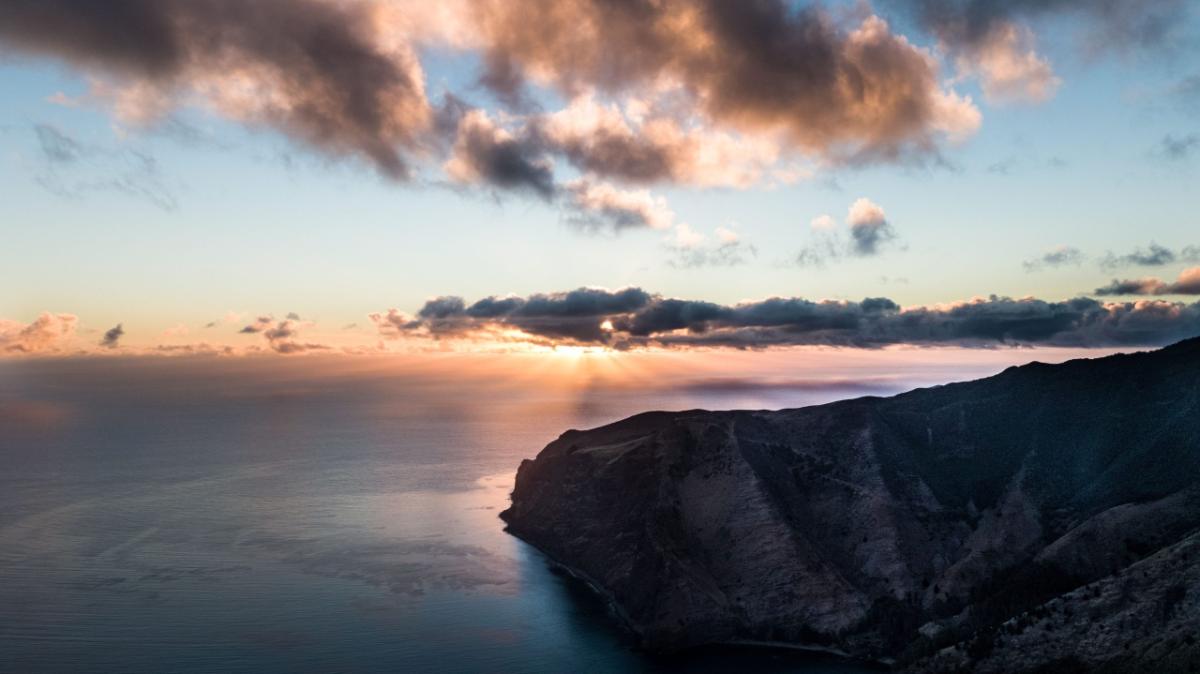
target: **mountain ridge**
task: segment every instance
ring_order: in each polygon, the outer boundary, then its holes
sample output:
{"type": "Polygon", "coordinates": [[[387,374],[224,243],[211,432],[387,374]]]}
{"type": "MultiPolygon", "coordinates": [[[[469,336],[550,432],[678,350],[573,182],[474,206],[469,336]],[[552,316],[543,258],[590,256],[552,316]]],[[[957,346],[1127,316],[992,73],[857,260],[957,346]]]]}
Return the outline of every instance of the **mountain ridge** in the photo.
{"type": "MultiPolygon", "coordinates": [[[[666,651],[714,642],[769,641],[836,649],[860,658],[892,662],[913,671],[987,670],[987,658],[1001,658],[1007,625],[1050,601],[1090,603],[1069,593],[1093,583],[1115,582],[1127,568],[1187,540],[1200,526],[1200,338],[1155,351],[1014,367],[988,378],[914,390],[891,397],[869,396],[792,410],[648,412],[588,431],[567,431],[519,469],[510,508],[501,514],[509,530],[589,580],[611,598],[647,648],[666,651]]],[[[1179,602],[1193,610],[1166,618],[1165,629],[1196,633],[1200,589],[1188,584],[1179,602]]],[[[1061,653],[1094,668],[1129,655],[1124,652],[1090,660],[1063,643],[1061,653]]],[[[1188,666],[1200,663],[1200,649],[1180,641],[1188,666]]],[[[1163,578],[1158,589],[1165,597],[1173,579],[1163,578]]],[[[1162,665],[1165,656],[1142,659],[1162,665]]]]}

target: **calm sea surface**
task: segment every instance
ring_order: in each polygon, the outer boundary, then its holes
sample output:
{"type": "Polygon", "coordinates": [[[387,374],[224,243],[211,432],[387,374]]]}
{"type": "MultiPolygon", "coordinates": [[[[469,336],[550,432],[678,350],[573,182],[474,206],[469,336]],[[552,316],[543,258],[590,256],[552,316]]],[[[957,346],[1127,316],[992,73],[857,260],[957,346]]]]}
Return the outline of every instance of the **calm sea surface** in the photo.
{"type": "Polygon", "coordinates": [[[435,366],[334,368],[318,360],[242,359],[95,359],[0,364],[0,671],[7,672],[602,672],[725,671],[860,672],[859,667],[775,653],[706,653],[664,661],[640,655],[596,598],[551,570],[540,553],[504,532],[496,514],[506,506],[515,468],[565,429],[597,426],[646,409],[789,407],[952,377],[946,372],[908,372],[886,383],[778,381],[759,388],[740,379],[689,380],[677,388],[540,385],[541,375],[456,365],[453,376],[435,366]]]}

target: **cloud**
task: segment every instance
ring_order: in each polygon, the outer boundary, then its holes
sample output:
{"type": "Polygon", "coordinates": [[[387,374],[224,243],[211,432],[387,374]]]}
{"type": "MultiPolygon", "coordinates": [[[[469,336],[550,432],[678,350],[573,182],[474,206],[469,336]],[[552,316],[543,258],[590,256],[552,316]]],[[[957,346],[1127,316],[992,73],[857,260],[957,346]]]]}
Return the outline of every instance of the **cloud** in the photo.
{"type": "Polygon", "coordinates": [[[156,159],[146,152],[125,148],[110,148],[84,143],[56,127],[48,124],[34,124],[33,129],[41,154],[42,166],[34,175],[35,182],[48,191],[60,197],[76,199],[93,192],[117,192],[142,199],[165,211],[173,211],[177,206],[176,198],[164,179],[156,159]]]}
{"type": "Polygon", "coordinates": [[[598,229],[605,228],[617,231],[633,228],[667,229],[672,225],[674,214],[663,197],[652,196],[647,190],[622,190],[610,184],[583,179],[579,179],[567,184],[568,221],[586,229],[598,229]]]}
{"type": "Polygon", "coordinates": [[[94,77],[93,96],[107,100],[122,120],[149,124],[164,118],[179,104],[196,102],[228,118],[256,127],[266,126],[331,155],[361,157],[394,179],[409,176],[410,168],[400,149],[415,149],[430,119],[420,65],[408,44],[383,35],[372,2],[326,2],[319,0],[258,0],[246,3],[223,0],[112,0],[101,4],[84,0],[15,0],[0,4],[0,44],[15,52],[58,59],[94,77]]]}
{"type": "Polygon", "coordinates": [[[259,316],[254,321],[254,322],[243,327],[239,332],[243,334],[256,334],[261,333],[270,328],[273,323],[273,318],[269,316],[259,316]]]}
{"type": "Polygon", "coordinates": [[[32,323],[24,324],[15,321],[0,319],[0,353],[20,353],[24,354],[61,351],[75,334],[78,322],[77,316],[69,314],[58,314],[43,312],[32,323]]]}
{"type": "Polygon", "coordinates": [[[1162,138],[1157,152],[1164,158],[1173,161],[1181,161],[1187,159],[1200,148],[1200,135],[1195,134],[1179,137],[1168,134],[1162,138]]]}
{"type": "Polygon", "coordinates": [[[306,343],[298,341],[299,334],[299,320],[288,318],[277,322],[266,316],[260,316],[252,323],[242,328],[238,333],[247,334],[261,334],[265,338],[270,349],[280,354],[295,354],[317,350],[326,350],[331,348],[325,345],[314,343],[306,343]]]}
{"type": "Polygon", "coordinates": [[[867,198],[859,198],[851,205],[847,219],[850,229],[852,254],[859,256],[872,256],[877,254],[882,246],[896,238],[895,233],[888,221],[882,208],[867,198]]]}
{"type": "Polygon", "coordinates": [[[1045,18],[1069,18],[1071,26],[1083,40],[1081,47],[1091,53],[1136,48],[1158,49],[1168,45],[1174,30],[1178,29],[1188,10],[1188,0],[885,0],[888,4],[912,10],[921,23],[951,49],[972,48],[993,39],[997,30],[1012,25],[1019,25],[1045,18]]]}
{"type": "Polygon", "coordinates": [[[1175,282],[1168,282],[1152,277],[1128,280],[1121,280],[1115,279],[1108,285],[1096,289],[1095,294],[1102,296],[1135,295],[1200,295],[1200,266],[1182,271],[1175,282]]]}
{"type": "Polygon", "coordinates": [[[1110,251],[1100,261],[1101,268],[1109,270],[1132,266],[1165,266],[1179,261],[1188,262],[1200,262],[1200,246],[1187,246],[1177,252],[1152,241],[1147,248],[1139,248],[1122,255],[1117,255],[1110,251]]]}
{"type": "MultiPolygon", "coordinates": [[[[720,0],[614,4],[597,0],[496,0],[473,4],[471,17],[479,27],[478,42],[491,64],[503,63],[505,72],[520,72],[523,76],[499,78],[507,86],[532,78],[573,98],[592,90],[611,95],[668,93],[684,100],[688,113],[742,133],[776,133],[793,149],[833,158],[899,158],[910,152],[932,152],[939,138],[967,136],[979,125],[979,112],[970,101],[942,88],[934,57],[891,31],[884,19],[871,15],[845,26],[817,5],[796,9],[781,1],[731,3],[720,0]]],[[[652,170],[655,162],[636,164],[638,172],[652,170]]]]}
{"type": "Polygon", "coordinates": [[[729,267],[745,264],[748,257],[757,257],[757,249],[751,244],[745,242],[737,232],[725,227],[716,227],[712,237],[696,232],[686,223],[677,224],[674,233],[668,240],[667,247],[672,255],[667,264],[673,267],[688,269],[707,267],[729,267]]]}
{"type": "Polygon", "coordinates": [[[376,327],[383,336],[389,338],[397,338],[408,332],[420,329],[423,325],[421,321],[409,315],[394,309],[390,309],[385,312],[377,312],[369,314],[368,318],[376,327]]]}
{"type": "Polygon", "coordinates": [[[561,205],[568,222],[588,231],[605,229],[615,232],[640,228],[663,229],[670,227],[674,217],[664,198],[654,196],[644,189],[623,189],[589,175],[563,184],[556,183],[553,163],[548,152],[554,148],[538,130],[527,126],[511,131],[496,124],[484,111],[475,109],[464,112],[457,124],[457,136],[450,159],[445,164],[446,173],[459,183],[476,184],[507,190],[525,191],[561,205]]]}
{"type": "Polygon", "coordinates": [[[121,338],[125,333],[122,324],[119,324],[105,332],[102,339],[98,344],[102,347],[111,349],[117,347],[121,338]]]}
{"type": "Polygon", "coordinates": [[[570,292],[533,295],[527,298],[493,296],[468,306],[460,297],[431,300],[437,310],[402,323],[386,319],[387,314],[371,315],[384,337],[432,337],[440,339],[478,339],[606,346],[617,349],[648,347],[714,347],[763,348],[775,346],[822,345],[873,348],[895,344],[968,346],[972,347],[1037,345],[1087,347],[1164,344],[1200,334],[1200,303],[1186,304],[1154,300],[1107,302],[1082,297],[1058,302],[1029,298],[988,297],[941,305],[902,308],[889,298],[869,298],[858,302],[777,297],[729,305],[664,297],[632,287],[617,291],[583,288],[570,292]]]}
{"type": "Polygon", "coordinates": [[[1050,64],[1035,51],[1033,33],[1028,28],[1007,22],[998,22],[977,42],[961,48],[955,62],[961,75],[978,77],[985,96],[989,101],[1039,103],[1051,99],[1061,84],[1061,79],[1056,76],[1050,64]]]}
{"type": "Polygon", "coordinates": [[[677,119],[678,111],[668,106],[661,110],[636,97],[627,99],[624,105],[597,102],[594,91],[574,97],[564,109],[534,119],[530,123],[547,147],[562,155],[579,170],[599,177],[624,183],[645,184],[664,182],[700,186],[748,187],[760,181],[780,158],[779,145],[767,139],[721,131],[694,119],[677,119]]]}
{"type": "Polygon", "coordinates": [[[13,53],[58,60],[87,76],[92,88],[84,97],[53,96],[59,104],[102,103],[123,123],[145,128],[177,122],[176,109],[197,106],[254,129],[266,128],[329,156],[363,159],[389,178],[405,180],[439,154],[450,134],[453,148],[447,169],[454,178],[483,178],[491,184],[549,194],[544,152],[561,155],[582,172],[622,183],[647,184],[662,181],[700,185],[750,185],[764,178],[804,175],[805,171],[777,164],[784,154],[798,153],[834,162],[892,161],[936,153],[943,140],[964,138],[980,125],[980,113],[971,101],[944,87],[935,55],[894,33],[883,19],[864,11],[833,13],[818,5],[798,9],[781,0],[734,4],[717,0],[667,0],[614,6],[601,0],[481,0],[433,4],[374,0],[258,0],[250,4],[221,0],[113,0],[101,6],[86,0],[15,0],[0,7],[0,46],[13,53]],[[429,101],[419,54],[428,46],[477,52],[486,68],[479,81],[518,114],[532,109],[527,83],[555,89],[571,103],[555,114],[531,114],[513,138],[495,134],[499,125],[467,112],[437,109],[429,101]],[[620,109],[596,99],[620,99],[620,109]],[[446,113],[466,126],[446,124],[446,113]]]}
{"type": "Polygon", "coordinates": [[[46,124],[35,124],[34,130],[44,157],[51,163],[61,164],[70,163],[80,160],[86,153],[85,148],[75,139],[65,134],[54,127],[46,124]]]}
{"type": "Polygon", "coordinates": [[[898,236],[888,219],[883,208],[868,198],[863,197],[854,201],[849,208],[845,221],[847,228],[844,234],[838,229],[836,221],[830,215],[819,215],[810,222],[812,233],[808,242],[793,258],[794,264],[804,267],[823,267],[829,262],[847,258],[877,256],[898,241],[898,236]]]}
{"type": "Polygon", "coordinates": [[[517,137],[507,130],[496,125],[486,112],[477,109],[468,111],[460,120],[452,154],[445,166],[447,174],[457,181],[465,183],[481,183],[506,189],[527,190],[547,200],[555,196],[557,189],[554,178],[553,165],[544,155],[543,148],[534,140],[517,137]]]}
{"type": "Polygon", "coordinates": [[[837,221],[833,216],[826,214],[818,215],[810,221],[810,228],[815,231],[831,231],[837,228],[837,221]]]}
{"type": "Polygon", "coordinates": [[[467,306],[462,298],[450,296],[437,297],[427,301],[415,318],[394,309],[368,315],[383,337],[396,338],[407,335],[423,335],[438,338],[460,338],[478,336],[505,339],[505,334],[517,331],[550,339],[561,339],[573,342],[603,342],[606,334],[603,317],[625,314],[645,305],[651,299],[649,294],[635,287],[614,291],[592,288],[580,288],[572,291],[531,295],[525,298],[513,296],[490,296],[467,306]]]}
{"type": "Polygon", "coordinates": [[[935,37],[940,47],[956,64],[960,77],[977,77],[987,99],[994,102],[1040,102],[1051,98],[1061,83],[1048,60],[1036,52],[1033,26],[1044,20],[1048,27],[1047,36],[1075,38],[1089,60],[1106,53],[1145,49],[1168,50],[1181,43],[1175,33],[1187,24],[1190,0],[883,0],[883,4],[908,11],[924,29],[935,37]]]}
{"type": "MultiPolygon", "coordinates": [[[[52,96],[59,104],[102,103],[123,123],[144,128],[177,125],[181,107],[199,107],[249,128],[275,132],[327,156],[366,162],[387,178],[403,180],[439,171],[458,184],[533,195],[567,211],[571,218],[620,230],[639,220],[656,227],[648,209],[611,206],[615,193],[597,208],[585,207],[591,195],[571,179],[628,194],[659,184],[742,188],[799,180],[822,168],[880,162],[939,161],[944,147],[974,134],[981,122],[980,110],[941,72],[944,54],[961,73],[979,77],[988,99],[1042,101],[1059,85],[1050,64],[1036,52],[1028,21],[1051,14],[1082,18],[1088,32],[1110,43],[1151,44],[1169,34],[1185,4],[1180,0],[1086,1],[899,0],[939,42],[935,50],[916,46],[863,3],[855,7],[779,1],[667,0],[615,3],[603,0],[461,0],[435,4],[410,0],[112,0],[101,5],[85,0],[13,0],[0,6],[0,47],[7,52],[61,61],[88,78],[91,92],[81,97],[52,96]],[[444,48],[473,54],[485,67],[479,82],[498,97],[502,109],[484,112],[448,91],[439,105],[430,104],[420,56],[444,48]],[[551,99],[567,102],[549,113],[536,106],[551,99]]],[[[131,153],[108,187],[142,195],[169,209],[175,205],[150,156],[131,153]]],[[[79,148],[47,136],[47,161],[54,166],[79,165],[79,148]]],[[[888,228],[859,227],[854,250],[866,255],[886,239],[888,228]]],[[[47,179],[48,188],[71,194],[97,182],[64,180],[47,179]]]]}
{"type": "Polygon", "coordinates": [[[1041,271],[1048,268],[1054,268],[1066,266],[1079,266],[1086,258],[1083,252],[1074,246],[1060,246],[1045,252],[1038,257],[1025,260],[1022,264],[1026,272],[1032,272],[1041,271]]]}

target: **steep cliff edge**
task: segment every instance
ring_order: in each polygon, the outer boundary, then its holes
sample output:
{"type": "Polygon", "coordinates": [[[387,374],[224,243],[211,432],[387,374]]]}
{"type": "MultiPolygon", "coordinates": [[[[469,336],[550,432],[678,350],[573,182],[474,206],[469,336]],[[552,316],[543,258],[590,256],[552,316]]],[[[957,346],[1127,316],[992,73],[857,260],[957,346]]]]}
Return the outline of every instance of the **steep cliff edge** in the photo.
{"type": "Polygon", "coordinates": [[[588,431],[568,431],[519,468],[511,507],[501,515],[511,531],[598,586],[650,649],[670,650],[714,642],[765,641],[824,647],[921,671],[1038,671],[1038,667],[1162,671],[1200,669],[1200,364],[1200,338],[1152,352],[1048,365],[1034,363],[982,380],[913,391],[890,398],[866,398],[780,412],[653,412],[588,431]]]}

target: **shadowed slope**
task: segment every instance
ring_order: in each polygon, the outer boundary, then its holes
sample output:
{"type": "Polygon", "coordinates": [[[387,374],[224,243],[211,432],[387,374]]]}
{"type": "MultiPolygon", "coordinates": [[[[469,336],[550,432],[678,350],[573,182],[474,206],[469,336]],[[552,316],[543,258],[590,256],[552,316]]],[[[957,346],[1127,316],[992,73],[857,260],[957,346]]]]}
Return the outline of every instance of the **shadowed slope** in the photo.
{"type": "MultiPolygon", "coordinates": [[[[649,648],[670,650],[704,643],[746,640],[815,645],[919,668],[984,667],[989,657],[1003,661],[1004,635],[1049,600],[1076,607],[1075,618],[1100,621],[1118,611],[1112,599],[1086,613],[1092,598],[1065,594],[1089,583],[1115,583],[1131,566],[1179,545],[1200,526],[1200,340],[1190,340],[1159,351],[1050,365],[1033,363],[978,381],[918,390],[890,398],[865,398],[782,412],[649,412],[593,431],[568,431],[519,469],[512,507],[501,515],[511,530],[585,577],[609,597],[649,648]]],[[[1160,612],[1156,633],[1196,629],[1197,588],[1188,574],[1146,582],[1145,596],[1194,607],[1191,611],[1160,612]]],[[[1088,666],[1146,660],[1169,661],[1130,635],[1113,654],[1096,648],[1076,655],[1088,666]]],[[[1063,640],[1035,657],[1013,671],[1029,670],[1074,653],[1078,640],[1063,640]]],[[[1190,663],[1200,657],[1198,646],[1181,641],[1171,658],[1190,663]]],[[[1170,563],[1146,566],[1164,574],[1170,563]]]]}

